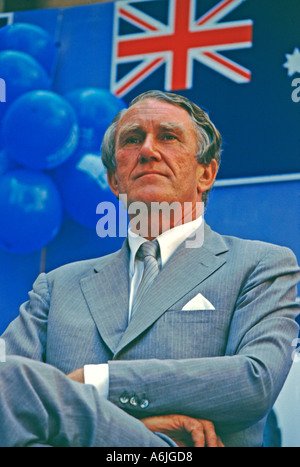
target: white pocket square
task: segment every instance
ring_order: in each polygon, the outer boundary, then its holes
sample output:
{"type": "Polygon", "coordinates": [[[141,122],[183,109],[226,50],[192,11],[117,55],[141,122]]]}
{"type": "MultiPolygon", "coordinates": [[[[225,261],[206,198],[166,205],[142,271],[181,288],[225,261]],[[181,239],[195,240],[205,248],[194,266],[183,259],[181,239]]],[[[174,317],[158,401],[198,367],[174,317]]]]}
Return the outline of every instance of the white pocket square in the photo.
{"type": "Polygon", "coordinates": [[[215,310],[215,307],[211,304],[209,300],[208,300],[200,293],[199,293],[189,301],[182,309],[183,310],[191,310],[206,309],[215,310]]]}

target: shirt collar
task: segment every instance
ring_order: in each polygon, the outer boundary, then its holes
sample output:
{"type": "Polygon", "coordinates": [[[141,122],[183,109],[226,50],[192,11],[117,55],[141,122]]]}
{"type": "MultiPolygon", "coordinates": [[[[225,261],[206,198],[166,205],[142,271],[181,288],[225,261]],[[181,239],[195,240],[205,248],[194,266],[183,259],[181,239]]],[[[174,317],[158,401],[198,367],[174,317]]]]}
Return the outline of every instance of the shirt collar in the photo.
{"type": "MultiPolygon", "coordinates": [[[[164,232],[156,238],[158,242],[160,247],[160,252],[161,264],[162,268],[164,265],[180,244],[196,230],[198,229],[203,221],[203,216],[201,216],[196,219],[187,223],[177,226],[171,229],[164,232]]],[[[141,244],[148,240],[133,232],[129,225],[128,232],[128,241],[130,249],[130,275],[132,276],[134,272],[135,258],[137,251],[141,244]]]]}

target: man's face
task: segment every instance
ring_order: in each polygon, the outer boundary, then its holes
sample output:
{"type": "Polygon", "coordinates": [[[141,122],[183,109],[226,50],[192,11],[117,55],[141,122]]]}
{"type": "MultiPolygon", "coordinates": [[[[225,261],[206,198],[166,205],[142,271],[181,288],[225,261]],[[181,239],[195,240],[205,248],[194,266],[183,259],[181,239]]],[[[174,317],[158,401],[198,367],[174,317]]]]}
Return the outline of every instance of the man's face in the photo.
{"type": "Polygon", "coordinates": [[[132,106],[119,121],[116,133],[116,171],[108,176],[112,191],[117,195],[126,193],[128,202],[141,201],[148,205],[152,202],[190,202],[201,201],[201,191],[207,190],[206,185],[202,190],[201,179],[204,169],[196,160],[197,142],[195,126],[189,115],[184,109],[165,102],[150,98],[132,106]]]}

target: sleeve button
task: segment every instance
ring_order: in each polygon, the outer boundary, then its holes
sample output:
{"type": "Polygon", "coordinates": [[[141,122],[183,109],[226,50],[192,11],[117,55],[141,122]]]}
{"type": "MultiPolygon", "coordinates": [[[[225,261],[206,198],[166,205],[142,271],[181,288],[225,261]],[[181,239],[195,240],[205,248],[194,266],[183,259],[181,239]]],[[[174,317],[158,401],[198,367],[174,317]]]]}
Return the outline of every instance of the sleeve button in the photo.
{"type": "Polygon", "coordinates": [[[127,404],[129,400],[129,397],[127,393],[125,392],[120,396],[119,400],[121,404],[127,404]]]}
{"type": "Polygon", "coordinates": [[[138,404],[138,399],[136,395],[135,395],[131,397],[129,403],[130,401],[130,405],[134,407],[136,407],[138,404]]]}
{"type": "Polygon", "coordinates": [[[146,399],[142,399],[141,404],[140,402],[140,407],[143,409],[147,408],[149,405],[149,401],[146,399]]]}

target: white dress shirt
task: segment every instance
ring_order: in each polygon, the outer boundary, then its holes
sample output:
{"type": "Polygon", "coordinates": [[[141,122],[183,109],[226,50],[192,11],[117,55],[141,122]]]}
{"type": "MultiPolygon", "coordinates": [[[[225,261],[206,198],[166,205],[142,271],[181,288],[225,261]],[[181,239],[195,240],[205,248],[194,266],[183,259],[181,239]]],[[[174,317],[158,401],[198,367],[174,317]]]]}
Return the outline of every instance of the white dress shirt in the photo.
{"type": "MultiPolygon", "coordinates": [[[[188,238],[192,233],[198,229],[203,221],[202,215],[195,220],[178,226],[164,232],[156,238],[160,247],[160,269],[164,266],[171,256],[182,242],[188,238]]],[[[130,249],[130,261],[129,268],[130,290],[129,299],[128,322],[131,318],[132,304],[143,274],[144,265],[143,261],[136,258],[136,254],[139,247],[146,239],[134,233],[129,226],[128,233],[128,241],[130,249]]],[[[108,364],[90,364],[84,366],[84,380],[86,384],[91,384],[95,386],[101,396],[108,398],[109,388],[109,371],[108,364]]]]}

